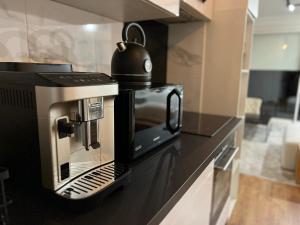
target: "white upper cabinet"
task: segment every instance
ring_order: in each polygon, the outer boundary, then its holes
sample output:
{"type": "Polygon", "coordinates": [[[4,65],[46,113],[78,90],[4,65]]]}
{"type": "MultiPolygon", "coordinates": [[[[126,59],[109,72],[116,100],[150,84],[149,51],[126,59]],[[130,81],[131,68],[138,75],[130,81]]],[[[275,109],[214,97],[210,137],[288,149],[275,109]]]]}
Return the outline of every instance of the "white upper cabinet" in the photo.
{"type": "Polygon", "coordinates": [[[165,10],[170,13],[174,15],[172,16],[178,16],[179,14],[179,10],[180,0],[144,0],[145,2],[149,2],[153,4],[154,4],[155,7],[160,7],[160,8],[165,10]]]}
{"type": "Polygon", "coordinates": [[[203,20],[211,20],[213,16],[214,7],[213,9],[214,0],[181,0],[181,6],[182,10],[186,12],[195,18],[203,20]]]}
{"type": "Polygon", "coordinates": [[[259,0],[248,0],[248,9],[254,18],[257,18],[258,16],[259,4],[259,0]]]}
{"type": "Polygon", "coordinates": [[[81,9],[87,11],[119,21],[124,22],[143,20],[158,19],[173,17],[179,16],[180,0],[52,0],[58,2],[81,9]]]}

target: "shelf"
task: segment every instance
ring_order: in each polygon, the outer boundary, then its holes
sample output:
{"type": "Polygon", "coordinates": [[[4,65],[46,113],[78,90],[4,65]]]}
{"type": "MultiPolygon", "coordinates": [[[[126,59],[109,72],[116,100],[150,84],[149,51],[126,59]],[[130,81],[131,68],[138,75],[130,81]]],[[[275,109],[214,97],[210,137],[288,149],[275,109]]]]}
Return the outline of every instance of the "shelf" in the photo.
{"type": "Polygon", "coordinates": [[[253,43],[253,32],[254,22],[249,14],[247,14],[247,21],[245,29],[244,43],[242,60],[243,64],[242,65],[243,68],[242,73],[243,71],[244,70],[249,70],[251,63],[252,41],[253,43]]]}
{"type": "Polygon", "coordinates": [[[241,74],[248,75],[250,74],[250,70],[248,69],[242,69],[241,72],[241,74]]]}

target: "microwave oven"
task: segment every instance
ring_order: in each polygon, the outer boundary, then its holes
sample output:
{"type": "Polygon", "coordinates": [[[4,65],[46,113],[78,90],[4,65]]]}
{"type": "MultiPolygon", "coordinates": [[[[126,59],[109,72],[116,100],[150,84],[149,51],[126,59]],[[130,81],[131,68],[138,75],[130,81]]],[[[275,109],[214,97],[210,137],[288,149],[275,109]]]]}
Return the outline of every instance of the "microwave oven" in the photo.
{"type": "Polygon", "coordinates": [[[180,133],[182,125],[183,99],[183,85],[161,84],[153,84],[150,86],[145,88],[120,87],[118,95],[115,100],[115,139],[116,159],[120,161],[130,161],[137,158],[176,136],[180,133]]]}

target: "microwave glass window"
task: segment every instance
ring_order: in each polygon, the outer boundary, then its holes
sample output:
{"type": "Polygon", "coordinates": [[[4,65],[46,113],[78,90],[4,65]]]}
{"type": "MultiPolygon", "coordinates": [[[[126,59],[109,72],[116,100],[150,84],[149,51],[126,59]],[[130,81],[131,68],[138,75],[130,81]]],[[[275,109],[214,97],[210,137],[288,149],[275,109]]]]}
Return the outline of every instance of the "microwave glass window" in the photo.
{"type": "MultiPolygon", "coordinates": [[[[175,87],[164,87],[157,89],[149,89],[136,92],[135,99],[135,132],[147,129],[161,125],[166,126],[167,114],[167,106],[168,108],[167,102],[168,96],[172,91],[175,87]]],[[[178,126],[179,106],[180,101],[178,96],[176,94],[172,94],[170,101],[170,125],[174,130],[178,126]]]]}
{"type": "Polygon", "coordinates": [[[167,96],[170,92],[169,88],[164,87],[159,89],[150,89],[136,92],[135,99],[135,116],[136,120],[135,127],[135,131],[139,131],[151,128],[161,124],[165,124],[166,120],[167,104],[167,96]]]}

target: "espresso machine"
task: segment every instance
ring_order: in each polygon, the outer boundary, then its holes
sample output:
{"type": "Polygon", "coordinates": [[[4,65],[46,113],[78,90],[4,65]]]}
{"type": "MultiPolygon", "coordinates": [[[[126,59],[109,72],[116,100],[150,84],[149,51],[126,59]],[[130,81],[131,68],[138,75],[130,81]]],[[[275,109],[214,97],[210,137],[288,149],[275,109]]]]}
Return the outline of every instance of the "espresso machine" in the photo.
{"type": "MultiPolygon", "coordinates": [[[[7,139],[18,136],[18,132],[22,126],[26,128],[33,141],[29,145],[20,136],[19,145],[22,139],[24,143],[22,148],[17,149],[10,143],[10,151],[23,152],[24,158],[29,154],[34,155],[34,149],[40,157],[30,157],[30,161],[34,159],[39,160],[41,182],[46,189],[53,191],[58,195],[67,199],[85,199],[100,193],[110,188],[116,188],[124,184],[130,171],[123,165],[116,163],[114,159],[114,99],[118,92],[118,84],[105,74],[93,73],[59,72],[54,73],[12,72],[0,72],[0,86],[1,108],[5,107],[5,112],[1,111],[1,125],[6,127],[7,139]],[[13,117],[19,129],[13,129],[14,125],[4,125],[8,117],[13,117]],[[5,96],[15,96],[15,97],[5,99],[5,96]]],[[[9,159],[9,154],[0,153],[9,160],[1,162],[10,167],[16,166],[9,159]]],[[[12,171],[20,171],[20,162],[17,169],[12,167],[12,171]]],[[[32,163],[27,160],[26,165],[20,161],[23,167],[32,163]]]]}

